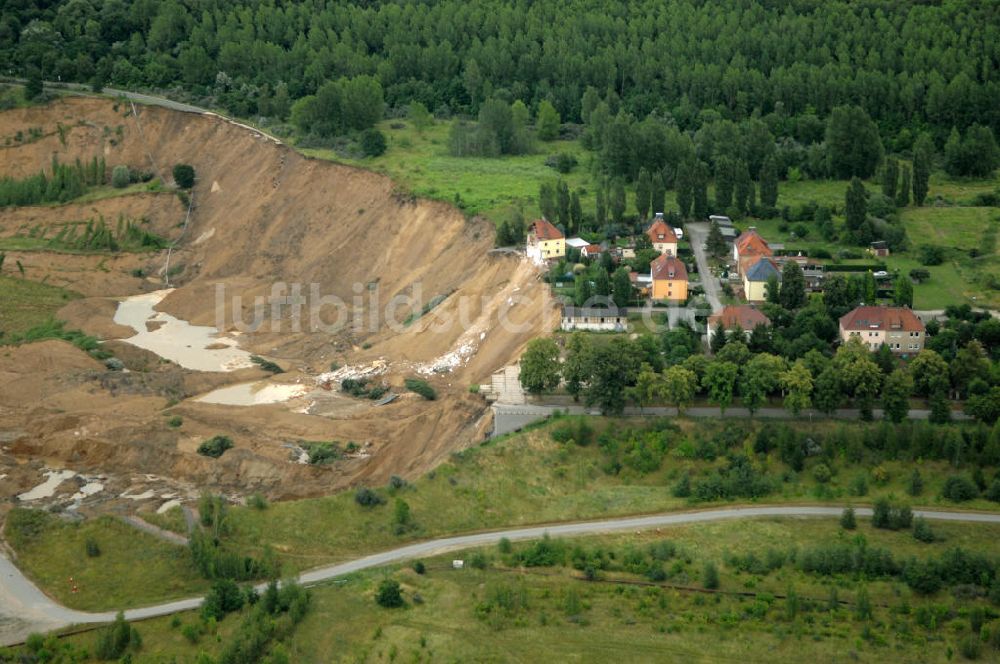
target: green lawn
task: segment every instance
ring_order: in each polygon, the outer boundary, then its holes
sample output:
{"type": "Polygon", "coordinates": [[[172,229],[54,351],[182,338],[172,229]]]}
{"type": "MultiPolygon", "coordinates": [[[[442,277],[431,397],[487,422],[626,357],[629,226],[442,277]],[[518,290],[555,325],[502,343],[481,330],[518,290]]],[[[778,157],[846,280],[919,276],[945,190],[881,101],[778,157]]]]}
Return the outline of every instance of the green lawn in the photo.
{"type": "MultiPolygon", "coordinates": [[[[53,317],[55,313],[69,301],[80,296],[71,291],[41,283],[7,276],[0,276],[0,345],[6,339],[23,333],[32,328],[42,324],[53,317]]],[[[9,258],[2,267],[6,273],[16,272],[16,267],[9,258]]]]}
{"type": "Polygon", "coordinates": [[[911,244],[916,247],[925,244],[929,244],[966,250],[981,247],[983,231],[987,229],[991,222],[1000,222],[1000,211],[992,208],[978,207],[922,207],[904,209],[901,218],[906,227],[911,244]]]}
{"type": "Polygon", "coordinates": [[[36,532],[25,536],[12,532],[9,521],[5,534],[17,553],[17,565],[42,588],[62,604],[75,609],[96,611],[132,607],[196,595],[207,587],[207,582],[200,577],[192,562],[188,548],[169,543],[137,530],[114,517],[106,516],[76,524],[39,511],[32,511],[38,523],[36,532]],[[98,545],[100,555],[93,557],[88,555],[86,544],[89,538],[98,545]]]}
{"type": "MultiPolygon", "coordinates": [[[[290,661],[306,663],[336,661],[368,662],[481,661],[663,661],[667,660],[768,662],[839,661],[849,652],[852,662],[946,662],[970,634],[968,611],[974,606],[984,607],[987,634],[1000,627],[995,613],[983,599],[953,599],[946,590],[923,598],[898,580],[863,580],[850,575],[822,576],[804,573],[791,562],[767,574],[744,573],[728,562],[731,556],[775,550],[784,552],[863,537],[869,547],[887,548],[896,559],[937,557],[952,546],[994,555],[1000,527],[938,522],[931,523],[939,542],[917,543],[908,531],[875,530],[863,519],[854,533],[844,532],[833,519],[756,519],[680,526],[634,534],[583,538],[564,542],[567,547],[602,548],[624,561],[625,554],[668,540],[677,552],[663,563],[669,577],[659,585],[649,585],[645,577],[613,570],[588,583],[567,562],[540,568],[511,568],[496,546],[476,553],[484,567],[471,567],[474,552],[454,553],[425,560],[426,574],[418,575],[410,566],[368,571],[312,589],[310,613],[284,643],[290,661]],[[401,583],[406,605],[395,609],[381,608],[373,601],[377,586],[387,576],[401,583]],[[703,565],[710,560],[719,570],[719,594],[701,594],[703,565]],[[855,616],[859,585],[864,581],[873,606],[870,621],[855,616]],[[919,624],[919,614],[933,607],[945,616],[930,627],[919,624]],[[799,597],[796,611],[785,597],[791,589],[799,597]],[[454,558],[466,560],[465,570],[450,569],[454,558]],[[831,609],[832,593],[841,603],[831,609]]],[[[230,615],[192,645],[180,635],[184,626],[200,622],[192,613],[136,623],[144,642],[137,661],[156,663],[193,660],[198,651],[217,657],[241,618],[230,615]]],[[[67,637],[74,646],[93,647],[93,633],[67,637]]],[[[991,660],[990,644],[985,643],[982,658],[991,660]]],[[[531,545],[515,544],[515,551],[531,545]]]]}

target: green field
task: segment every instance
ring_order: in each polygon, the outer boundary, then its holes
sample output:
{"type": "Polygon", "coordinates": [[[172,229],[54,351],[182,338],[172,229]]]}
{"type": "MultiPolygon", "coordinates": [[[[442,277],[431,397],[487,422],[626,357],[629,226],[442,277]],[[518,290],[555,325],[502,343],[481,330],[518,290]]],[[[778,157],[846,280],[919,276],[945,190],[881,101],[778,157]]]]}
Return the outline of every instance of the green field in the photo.
{"type": "MultiPolygon", "coordinates": [[[[674,550],[663,563],[667,578],[651,584],[643,574],[608,570],[589,583],[566,559],[544,567],[511,566],[510,556],[493,547],[424,560],[427,572],[418,575],[410,566],[368,571],[312,589],[311,610],[283,646],[293,662],[540,661],[662,661],[666,660],[770,662],[835,661],[844,658],[862,662],[897,661],[943,662],[954,658],[971,634],[969,612],[974,606],[983,609],[985,642],[981,644],[981,657],[992,660],[991,636],[1000,626],[987,600],[956,600],[946,591],[921,597],[896,578],[867,579],[848,574],[825,576],[804,572],[792,561],[769,573],[740,571],[732,557],[774,550],[788,554],[821,544],[848,543],[863,538],[867,547],[887,549],[897,560],[937,558],[953,546],[993,556],[1000,527],[933,522],[937,542],[918,543],[908,531],[875,530],[863,519],[855,532],[844,531],[831,519],[760,519],[671,527],[658,531],[556,542],[556,546],[609,552],[622,562],[656,544],[669,542],[674,550]],[[386,577],[399,581],[406,605],[395,609],[381,608],[373,601],[377,586],[386,577]],[[719,572],[719,591],[703,593],[703,567],[712,561],[719,572]],[[873,607],[870,619],[858,615],[858,598],[863,585],[873,607]],[[450,562],[457,557],[466,560],[465,570],[452,570],[450,562]],[[940,616],[929,627],[922,617],[931,611],[940,616]]],[[[181,635],[184,626],[201,622],[194,612],[137,623],[144,642],[135,661],[157,663],[193,660],[198,652],[218,657],[240,617],[230,615],[192,645],[181,635]]],[[[69,644],[90,648],[96,637],[90,633],[68,637],[69,644]]],[[[532,546],[520,543],[515,552],[532,546]]]]}
{"type": "MultiPolygon", "coordinates": [[[[12,337],[22,334],[32,328],[41,325],[53,317],[55,313],[69,301],[80,297],[76,293],[60,288],[37,282],[0,275],[0,344],[12,337]]],[[[3,267],[4,271],[9,274],[17,269],[8,258],[3,267]]]]}
{"type": "MultiPolygon", "coordinates": [[[[453,455],[451,460],[401,490],[381,489],[386,505],[364,508],[355,503],[353,491],[327,497],[277,503],[264,510],[236,508],[231,511],[232,540],[238,549],[261,554],[265,543],[275,548],[288,570],[301,570],[398,545],[402,542],[453,533],[520,525],[682,509],[692,505],[686,499],[674,497],[669,489],[683,473],[704,473],[727,463],[722,456],[711,462],[691,459],[689,445],[679,442],[705,426],[702,422],[680,420],[684,433],[673,444],[658,470],[644,474],[625,468],[616,474],[605,471],[607,459],[595,443],[586,447],[556,443],[549,434],[557,422],[453,455]],[[410,507],[412,526],[396,533],[393,522],[394,500],[403,498],[410,507]]],[[[872,463],[838,462],[832,481],[820,489],[810,470],[815,461],[772,494],[758,500],[762,503],[844,502],[853,500],[847,489],[859,474],[867,476],[872,463]]],[[[925,460],[918,464],[927,488],[915,504],[934,506],[951,504],[938,497],[940,486],[954,471],[945,463],[925,460]]],[[[881,495],[905,495],[905,485],[914,465],[891,461],[882,463],[888,478],[882,485],[869,480],[870,492],[862,501],[869,502],[881,495]]],[[[596,429],[636,426],[640,421],[588,418],[596,429]]],[[[766,461],[766,470],[779,475],[788,468],[772,454],[766,461]]],[[[996,510],[998,504],[981,499],[964,504],[962,508],[996,510]]]]}
{"type": "Polygon", "coordinates": [[[196,595],[204,590],[208,583],[199,577],[186,547],[171,544],[135,529],[116,518],[108,516],[75,524],[40,511],[29,511],[29,524],[20,528],[11,525],[13,518],[9,516],[5,535],[17,553],[17,562],[20,568],[49,594],[64,605],[81,610],[106,610],[136,606],[196,595]],[[88,539],[96,543],[100,554],[92,557],[87,551],[88,539]]]}
{"type": "MultiPolygon", "coordinates": [[[[386,174],[407,190],[419,196],[458,204],[466,213],[483,215],[498,222],[508,217],[519,204],[523,206],[525,219],[539,215],[537,200],[540,182],[562,177],[572,190],[581,187],[587,190],[592,188],[588,167],[591,156],[575,141],[536,142],[536,152],[528,155],[493,158],[453,157],[448,154],[448,138],[450,123],[440,121],[420,134],[406,122],[395,120],[381,122],[379,127],[387,136],[388,150],[380,157],[357,160],[344,159],[335,155],[331,150],[301,148],[307,155],[348,163],[386,174]],[[561,152],[573,154],[580,162],[571,173],[564,175],[545,165],[547,156],[561,152]],[[392,127],[403,123],[402,129],[392,127]]],[[[584,209],[593,207],[593,197],[586,194],[582,197],[584,209]]]]}

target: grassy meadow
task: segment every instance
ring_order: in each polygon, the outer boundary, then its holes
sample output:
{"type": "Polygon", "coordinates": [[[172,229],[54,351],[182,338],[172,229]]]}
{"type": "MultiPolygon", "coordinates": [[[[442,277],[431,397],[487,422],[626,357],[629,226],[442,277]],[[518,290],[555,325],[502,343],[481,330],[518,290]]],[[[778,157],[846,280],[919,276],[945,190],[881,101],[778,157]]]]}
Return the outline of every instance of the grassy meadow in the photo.
{"type": "Polygon", "coordinates": [[[59,602],[74,609],[95,611],[132,607],[191,596],[204,591],[208,584],[197,573],[187,548],[169,543],[140,531],[109,515],[75,524],[40,511],[28,512],[33,522],[21,528],[12,528],[10,517],[4,534],[16,552],[18,566],[42,588],[59,602]],[[97,546],[96,550],[89,550],[88,541],[97,546]]]}
{"type": "MultiPolygon", "coordinates": [[[[956,600],[946,592],[921,597],[896,578],[863,579],[850,574],[823,576],[805,572],[789,562],[771,572],[741,571],[734,558],[771,549],[789,554],[819,545],[858,542],[890,551],[896,559],[937,557],[955,545],[978,553],[994,553],[1000,527],[933,522],[937,542],[921,544],[907,531],[876,530],[863,518],[854,532],[843,531],[834,519],[785,519],[771,518],[670,527],[652,532],[555,541],[567,549],[602,550],[622,561],[666,542],[672,551],[663,563],[667,578],[653,583],[645,575],[607,570],[589,582],[566,562],[540,567],[511,565],[511,554],[494,547],[423,560],[425,572],[419,575],[411,565],[368,571],[313,588],[310,612],[283,646],[291,662],[537,661],[544,659],[579,662],[688,660],[696,662],[783,662],[852,660],[860,662],[899,661],[944,662],[954,659],[971,633],[970,609],[982,606],[987,637],[1000,626],[985,600],[956,600]],[[378,585],[387,578],[400,582],[405,602],[402,608],[381,608],[374,600],[378,585]],[[711,562],[718,571],[718,590],[705,592],[704,567],[711,562]],[[870,619],[857,615],[862,584],[872,606],[870,619]],[[454,557],[467,561],[464,570],[451,569],[454,557]],[[925,616],[936,615],[929,626],[925,616]]],[[[217,658],[238,623],[238,614],[208,626],[194,643],[183,635],[188,626],[202,624],[196,612],[136,623],[144,642],[134,661],[154,663],[193,661],[200,652],[217,658]]],[[[91,649],[96,637],[87,633],[67,637],[68,644],[91,649]]],[[[993,651],[988,640],[980,646],[985,661],[993,651]]],[[[514,544],[513,555],[533,545],[514,544]]]]}

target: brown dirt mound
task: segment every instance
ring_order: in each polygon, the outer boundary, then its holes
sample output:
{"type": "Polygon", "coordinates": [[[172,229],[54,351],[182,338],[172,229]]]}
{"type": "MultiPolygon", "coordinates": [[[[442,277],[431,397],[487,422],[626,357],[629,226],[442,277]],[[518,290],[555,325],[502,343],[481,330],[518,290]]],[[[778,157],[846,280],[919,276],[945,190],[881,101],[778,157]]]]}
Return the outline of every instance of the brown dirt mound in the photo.
{"type": "MultiPolygon", "coordinates": [[[[286,307],[279,327],[241,335],[241,346],[309,372],[385,358],[391,384],[434,366],[451,366],[453,372],[429,377],[442,394],[436,402],[407,397],[385,407],[364,406],[335,419],[295,413],[282,406],[238,408],[183,401],[171,410],[185,417],[184,433],[164,431],[164,396],[153,387],[135,393],[134,387],[98,381],[41,400],[42,409],[60,408],[18,445],[20,453],[94,460],[120,468],[202,479],[224,486],[262,488],[277,496],[321,493],[356,480],[383,481],[393,474],[413,475],[438,463],[451,452],[482,438],[488,418],[484,403],[466,389],[516,357],[527,340],[551,327],[551,303],[533,268],[515,258],[487,255],[494,239],[491,223],[469,219],[451,206],[402,195],[388,178],[362,170],[306,158],[260,134],[217,117],[181,113],[155,107],[139,107],[139,117],[105,99],[66,98],[45,107],[0,112],[0,137],[40,126],[44,137],[30,144],[1,148],[0,176],[25,176],[47,165],[55,153],[65,162],[104,155],[109,169],[118,164],[154,172],[168,181],[173,164],[192,163],[198,175],[190,223],[171,259],[176,289],[158,308],[197,324],[216,324],[215,288],[224,283],[228,297],[241,295],[247,317],[254,296],[269,296],[274,282],[316,284],[322,295],[335,295],[348,304],[377,292],[380,303],[421,290],[423,304],[436,297],[442,302],[422,316],[410,306],[398,307],[395,320],[415,319],[400,328],[360,316],[336,331],[294,330],[286,307]],[[340,463],[334,470],[289,464],[286,443],[299,439],[371,442],[372,456],[340,463]],[[193,454],[192,441],[218,433],[232,433],[237,447],[216,462],[193,454]],[[64,146],[57,133],[59,123],[67,128],[64,146]],[[466,323],[443,326],[441,320],[460,318],[466,323]],[[499,316],[520,327],[499,326],[499,316]],[[88,420],[85,434],[74,417],[88,420]]],[[[163,267],[164,255],[101,257],[39,253],[22,256],[28,269],[92,297],[75,302],[60,313],[73,324],[105,337],[121,336],[123,331],[111,323],[108,299],[160,287],[131,273],[138,267],[150,274],[163,267]]],[[[87,205],[0,211],[0,233],[12,233],[26,224],[51,223],[76,215],[116,217],[119,212],[151,217],[156,228],[168,231],[184,217],[175,196],[125,196],[87,205]]],[[[207,389],[220,381],[170,367],[154,371],[154,384],[162,371],[180,372],[185,394],[200,380],[207,389]]],[[[62,366],[46,371],[44,380],[56,380],[62,366]]]]}

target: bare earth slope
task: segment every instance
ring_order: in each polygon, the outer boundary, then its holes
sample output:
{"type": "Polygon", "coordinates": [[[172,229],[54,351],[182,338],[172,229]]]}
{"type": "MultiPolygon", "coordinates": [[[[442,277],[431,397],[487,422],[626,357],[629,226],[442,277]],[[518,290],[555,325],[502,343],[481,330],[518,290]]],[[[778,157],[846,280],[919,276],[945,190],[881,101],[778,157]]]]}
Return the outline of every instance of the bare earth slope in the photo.
{"type": "MultiPolygon", "coordinates": [[[[416,199],[397,191],[389,179],[370,172],[303,157],[268,137],[219,117],[136,106],[99,99],[66,98],[48,106],[0,112],[0,140],[37,126],[43,136],[31,143],[0,146],[0,176],[22,177],[47,168],[54,154],[63,162],[104,156],[109,172],[117,163],[152,172],[170,183],[173,164],[192,163],[198,175],[189,224],[184,228],[185,207],[170,194],[132,194],[88,204],[0,210],[0,236],[9,236],[25,226],[122,213],[148,216],[156,231],[179,242],[170,259],[173,292],[156,308],[199,325],[216,325],[216,289],[223,284],[227,303],[224,331],[233,331],[232,296],[241,295],[247,321],[254,296],[269,296],[275,283],[300,284],[306,297],[314,283],[320,295],[338,297],[349,305],[360,297],[366,309],[338,329],[311,330],[307,308],[299,330],[293,327],[288,307],[281,308],[280,321],[239,337],[242,346],[294,370],[282,380],[311,385],[332,364],[354,366],[385,362],[384,379],[403,394],[396,402],[380,407],[343,397],[344,405],[312,416],[280,405],[247,408],[206,404],[187,399],[218,385],[265,375],[255,369],[229,374],[201,374],[136,356],[128,361],[137,374],[102,376],[100,366],[85,373],[89,382],[56,396],[48,382],[77,367],[72,353],[45,351],[45,369],[24,370],[23,354],[43,353],[30,346],[0,358],[0,374],[40,383],[41,398],[29,405],[9,394],[0,398],[6,430],[24,432],[8,449],[21,457],[43,458],[52,465],[79,464],[121,472],[154,472],[181,481],[209,482],[237,493],[261,489],[276,497],[316,494],[357,481],[383,481],[393,474],[414,474],[438,463],[454,450],[481,439],[487,425],[485,404],[466,389],[516,357],[528,339],[552,327],[551,304],[535,270],[515,257],[490,255],[494,228],[484,220],[470,220],[449,205],[416,199]],[[304,439],[368,443],[367,454],[322,470],[290,462],[288,445],[304,439]],[[220,432],[232,436],[237,447],[216,461],[195,454],[200,439],[220,432]],[[421,373],[442,395],[437,401],[426,402],[400,389],[404,378],[421,373]],[[393,297],[420,296],[397,307],[390,326],[382,310],[393,297]],[[163,408],[179,399],[169,412],[184,418],[181,430],[166,428],[163,408]],[[81,455],[81,426],[94,450],[81,455]],[[420,318],[432,297],[437,305],[420,318]]],[[[162,288],[166,253],[105,257],[9,251],[7,265],[20,259],[30,279],[51,281],[87,295],[59,312],[71,325],[106,339],[130,335],[112,320],[115,299],[162,288]]],[[[333,306],[323,308],[322,322],[332,323],[333,306]]]]}

